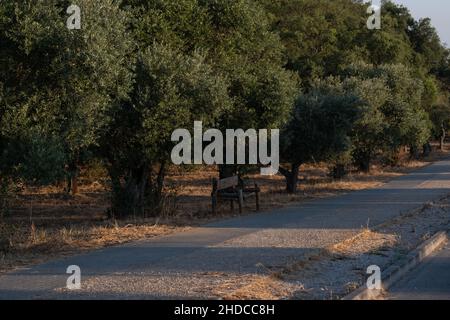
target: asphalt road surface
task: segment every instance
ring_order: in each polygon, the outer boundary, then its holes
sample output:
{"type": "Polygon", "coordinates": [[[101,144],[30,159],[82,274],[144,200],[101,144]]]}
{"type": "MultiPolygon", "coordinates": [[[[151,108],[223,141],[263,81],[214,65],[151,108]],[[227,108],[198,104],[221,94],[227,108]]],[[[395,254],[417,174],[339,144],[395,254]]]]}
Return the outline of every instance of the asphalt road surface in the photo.
{"type": "Polygon", "coordinates": [[[414,270],[410,272],[400,281],[390,289],[386,299],[393,300],[450,300],[450,246],[448,243],[444,248],[433,255],[429,257],[414,270]]]}
{"type": "Polygon", "coordinates": [[[304,255],[341,241],[358,233],[362,227],[374,226],[399,215],[404,212],[421,206],[426,202],[436,200],[450,193],[450,161],[440,161],[375,189],[353,192],[340,196],[307,202],[259,214],[239,217],[210,224],[184,232],[120,246],[107,248],[19,270],[0,277],[0,299],[205,299],[218,297],[213,289],[229,279],[245,275],[262,274],[297,259],[301,259],[304,255]],[[65,290],[67,278],[66,270],[69,265],[80,266],[82,287],[78,292],[65,290]]]}

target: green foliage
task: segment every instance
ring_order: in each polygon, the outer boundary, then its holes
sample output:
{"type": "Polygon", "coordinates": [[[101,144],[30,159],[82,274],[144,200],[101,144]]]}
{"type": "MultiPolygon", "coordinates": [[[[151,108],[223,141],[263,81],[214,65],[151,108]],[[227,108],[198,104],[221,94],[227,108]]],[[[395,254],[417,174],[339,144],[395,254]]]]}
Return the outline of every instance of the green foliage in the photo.
{"type": "Polygon", "coordinates": [[[2,129],[0,140],[13,140],[20,134],[20,145],[27,150],[23,153],[20,147],[9,149],[8,157],[15,159],[14,167],[23,168],[14,174],[23,174],[23,178],[45,182],[60,176],[52,173],[46,179],[32,175],[41,172],[52,172],[50,166],[55,164],[54,172],[58,172],[61,160],[70,158],[81,151],[97,143],[100,133],[108,124],[107,110],[114,102],[127,97],[131,82],[131,61],[130,54],[132,50],[130,38],[126,31],[128,18],[127,14],[119,9],[115,1],[109,0],[100,2],[92,0],[80,0],[76,2],[81,8],[83,17],[81,30],[68,30],[66,25],[68,1],[32,1],[27,0],[18,2],[1,2],[0,7],[0,55],[1,59],[0,82],[0,120],[2,129]],[[32,160],[36,162],[33,169],[26,163],[32,160]],[[64,151],[68,156],[60,155],[64,151]],[[24,142],[25,137],[29,137],[28,141],[24,142]],[[37,136],[33,136],[37,132],[41,133],[37,136]]]}
{"type": "Polygon", "coordinates": [[[205,125],[212,125],[219,114],[227,112],[231,103],[227,93],[227,86],[225,80],[214,72],[212,68],[205,62],[205,58],[199,53],[189,56],[179,53],[164,45],[156,44],[146,50],[139,59],[136,74],[136,87],[132,97],[134,108],[142,118],[142,126],[143,132],[138,133],[138,139],[144,143],[145,153],[155,160],[161,156],[161,152],[170,153],[171,143],[167,143],[170,139],[171,133],[178,128],[191,128],[194,121],[203,121],[205,125]]]}
{"type": "Polygon", "coordinates": [[[76,172],[80,162],[94,158],[105,163],[113,185],[113,213],[124,215],[142,213],[147,206],[156,212],[161,204],[165,173],[172,147],[171,134],[177,128],[192,128],[193,121],[202,120],[205,126],[219,128],[283,128],[282,156],[292,167],[284,171],[292,190],[299,166],[306,162],[323,160],[342,164],[352,159],[363,169],[368,170],[373,159],[380,155],[394,159],[400,148],[406,145],[415,151],[429,141],[431,128],[436,137],[445,135],[449,120],[447,91],[450,87],[450,51],[443,46],[429,19],[416,21],[406,8],[384,0],[382,30],[367,30],[367,2],[348,0],[262,0],[152,0],[76,0],[82,11],[82,30],[68,30],[66,26],[68,0],[24,1],[0,1],[0,180],[5,181],[24,181],[35,184],[47,184],[61,179],[65,169],[76,172]]]}
{"type": "Polygon", "coordinates": [[[281,172],[286,176],[288,184],[288,191],[295,192],[297,171],[300,165],[312,161],[325,161],[336,160],[350,150],[351,146],[350,135],[355,122],[359,119],[362,109],[362,100],[356,95],[339,90],[341,84],[334,79],[329,79],[330,82],[316,82],[309,92],[300,96],[295,105],[292,117],[284,129],[281,149],[283,161],[291,163],[292,173],[283,168],[281,172]],[[293,179],[296,181],[288,181],[293,179]]]}
{"type": "Polygon", "coordinates": [[[425,18],[413,22],[411,27],[408,31],[410,41],[413,49],[417,55],[417,59],[427,72],[436,70],[445,55],[445,47],[443,46],[439,37],[429,18],[425,18]]]}
{"type": "Polygon", "coordinates": [[[414,54],[408,35],[408,31],[414,21],[409,11],[406,7],[396,4],[390,1],[382,1],[382,26],[380,30],[371,30],[363,29],[364,35],[364,45],[368,50],[367,62],[377,65],[384,64],[403,64],[408,66],[412,65],[412,61],[414,54]]]}
{"type": "Polygon", "coordinates": [[[390,124],[386,134],[391,137],[388,143],[388,148],[393,151],[405,145],[414,148],[418,148],[427,142],[430,136],[430,130],[431,126],[428,115],[422,107],[423,85],[420,79],[415,78],[411,71],[407,68],[401,65],[385,65],[380,67],[380,75],[385,79],[391,93],[388,103],[382,108],[386,121],[390,124]]]}
{"type": "Polygon", "coordinates": [[[328,160],[334,156],[349,149],[351,145],[349,135],[351,131],[353,124],[358,118],[360,111],[361,100],[355,95],[334,92],[319,82],[315,84],[309,93],[303,95],[296,101],[294,111],[292,118],[287,125],[284,132],[284,148],[285,160],[291,162],[306,163],[312,160],[317,161],[321,161],[328,160]]]}
{"type": "Polygon", "coordinates": [[[288,116],[298,90],[298,79],[283,68],[282,55],[282,45],[276,33],[271,31],[267,14],[256,2],[248,0],[229,1],[225,0],[203,1],[186,0],[178,1],[130,1],[123,2],[123,7],[133,14],[131,26],[137,49],[136,54],[135,85],[130,94],[130,101],[117,105],[113,114],[113,123],[105,133],[100,149],[108,164],[117,195],[123,198],[116,202],[127,203],[115,211],[127,214],[126,207],[142,212],[145,205],[157,209],[164,181],[165,169],[173,145],[170,139],[171,133],[177,128],[192,128],[194,120],[203,121],[205,126],[213,126],[220,129],[233,128],[263,128],[280,126],[288,116]]]}
{"type": "Polygon", "coordinates": [[[184,54],[191,55],[200,50],[213,70],[228,80],[228,91],[232,104],[227,112],[220,117],[216,125],[221,129],[237,127],[243,128],[279,126],[282,121],[286,119],[298,89],[298,80],[289,72],[283,69],[282,45],[277,34],[270,31],[270,17],[256,1],[244,0],[230,1],[226,0],[200,1],[193,0],[171,1],[149,1],[129,0],[123,4],[135,13],[133,23],[134,34],[141,49],[151,46],[154,42],[166,44],[184,54]]]}
{"type": "Polygon", "coordinates": [[[382,112],[382,106],[387,102],[389,95],[389,91],[382,79],[359,79],[357,76],[346,80],[345,85],[346,89],[358,95],[364,102],[366,108],[362,117],[355,124],[352,135],[352,141],[353,145],[352,152],[355,161],[362,170],[368,170],[370,161],[383,149],[386,143],[386,133],[388,125],[382,112]]]}
{"type": "Polygon", "coordinates": [[[280,1],[263,1],[267,10],[271,13],[272,29],[278,32],[285,47],[284,54],[287,60],[286,67],[299,73],[303,81],[304,87],[308,88],[313,82],[315,78],[322,78],[339,73],[354,61],[362,60],[370,64],[402,64],[411,68],[418,74],[427,75],[430,71],[433,75],[440,73],[441,77],[448,79],[448,52],[442,44],[436,31],[432,25],[430,19],[415,20],[407,8],[390,1],[382,1],[382,29],[369,31],[366,27],[368,3],[363,1],[343,0],[332,1],[320,0],[282,0],[280,1]]]}
{"type": "Polygon", "coordinates": [[[431,126],[428,115],[422,107],[423,86],[421,81],[412,74],[411,70],[402,65],[383,65],[376,67],[362,63],[351,65],[344,73],[344,87],[362,98],[367,106],[366,114],[355,124],[353,141],[355,161],[362,170],[369,170],[370,161],[377,155],[383,153],[394,160],[401,146],[408,146],[415,149],[423,146],[429,139],[431,126]]]}
{"type": "Polygon", "coordinates": [[[445,137],[446,134],[450,128],[450,103],[445,103],[441,104],[435,105],[432,109],[430,113],[430,117],[433,124],[433,136],[440,139],[445,137]]]}
{"type": "Polygon", "coordinates": [[[101,145],[101,151],[107,161],[114,186],[114,193],[120,200],[116,202],[116,215],[127,215],[131,209],[135,214],[143,212],[145,204],[150,204],[155,208],[160,198],[163,185],[164,171],[154,169],[156,165],[164,166],[169,162],[172,146],[171,135],[174,130],[180,128],[192,128],[194,121],[203,121],[207,125],[212,124],[219,113],[226,111],[231,103],[227,93],[227,87],[224,79],[213,72],[212,68],[204,62],[204,57],[199,53],[189,56],[179,52],[169,46],[156,43],[140,54],[137,62],[135,87],[130,94],[130,102],[117,105],[114,114],[114,121],[103,138],[101,145]]]}
{"type": "Polygon", "coordinates": [[[23,159],[17,169],[17,174],[30,183],[41,185],[47,185],[55,181],[61,180],[65,176],[64,166],[66,162],[66,155],[64,152],[64,148],[61,142],[55,138],[51,137],[46,137],[37,135],[29,136],[29,139],[18,148],[18,144],[16,144],[16,149],[23,149],[22,155],[23,159]]]}
{"type": "Polygon", "coordinates": [[[351,62],[365,57],[365,48],[360,42],[364,40],[361,36],[361,30],[365,30],[366,16],[364,6],[352,1],[346,0],[329,1],[325,0],[283,0],[279,1],[264,1],[268,10],[272,13],[272,27],[279,33],[285,47],[284,54],[287,60],[286,67],[291,70],[298,72],[303,81],[304,87],[309,87],[315,78],[328,76],[336,73],[351,62]]]}

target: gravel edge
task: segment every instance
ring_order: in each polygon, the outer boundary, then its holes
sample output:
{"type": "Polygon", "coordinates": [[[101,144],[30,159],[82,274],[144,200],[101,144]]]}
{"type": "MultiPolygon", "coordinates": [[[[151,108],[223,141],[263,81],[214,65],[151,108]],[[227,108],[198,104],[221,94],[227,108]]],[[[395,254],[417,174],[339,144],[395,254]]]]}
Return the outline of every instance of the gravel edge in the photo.
{"type": "Polygon", "coordinates": [[[370,289],[365,285],[354,291],[341,299],[344,300],[374,300],[380,298],[390,287],[406,275],[410,271],[416,267],[426,258],[435,252],[448,242],[448,238],[447,231],[440,231],[433,236],[407,255],[407,262],[400,266],[396,265],[392,265],[381,273],[385,275],[382,279],[382,289],[370,289]]]}

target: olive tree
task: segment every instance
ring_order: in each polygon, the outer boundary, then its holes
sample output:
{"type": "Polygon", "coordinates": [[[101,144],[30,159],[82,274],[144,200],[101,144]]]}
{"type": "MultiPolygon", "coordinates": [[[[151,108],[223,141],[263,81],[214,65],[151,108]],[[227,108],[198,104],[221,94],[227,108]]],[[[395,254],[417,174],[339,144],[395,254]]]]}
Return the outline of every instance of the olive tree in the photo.
{"type": "Polygon", "coordinates": [[[296,102],[291,118],[284,129],[281,136],[281,157],[283,161],[289,164],[288,168],[282,166],[279,171],[286,177],[286,188],[289,193],[295,193],[297,189],[298,175],[301,165],[314,161],[326,161],[335,158],[349,150],[351,146],[350,135],[354,124],[358,119],[362,110],[362,101],[358,96],[338,90],[340,85],[333,87],[326,83],[319,83],[314,84],[309,92],[300,96],[296,102]]]}
{"type": "Polygon", "coordinates": [[[191,129],[195,120],[202,121],[207,125],[213,122],[217,114],[227,108],[230,102],[227,93],[225,80],[214,72],[201,54],[186,55],[167,45],[155,44],[140,53],[137,60],[135,85],[130,95],[130,100],[119,105],[113,110],[113,121],[103,137],[100,148],[101,153],[105,159],[112,182],[113,192],[113,214],[117,217],[123,217],[135,214],[142,215],[148,207],[150,214],[157,214],[161,204],[161,196],[166,169],[169,164],[172,147],[171,136],[173,131],[179,128],[191,129]]]}
{"type": "Polygon", "coordinates": [[[132,82],[131,71],[133,65],[131,40],[127,31],[128,15],[120,9],[116,1],[108,0],[100,2],[92,0],[79,0],[76,4],[80,7],[82,20],[81,29],[69,30],[66,23],[68,17],[66,10],[71,3],[67,1],[35,1],[27,0],[18,2],[0,2],[0,56],[1,62],[0,79],[0,120],[1,124],[0,141],[2,164],[10,169],[21,169],[9,174],[18,179],[21,173],[26,173],[28,179],[33,172],[42,176],[49,175],[59,179],[58,173],[66,167],[76,172],[80,153],[97,145],[101,132],[109,124],[108,109],[118,101],[126,98],[132,82]]]}

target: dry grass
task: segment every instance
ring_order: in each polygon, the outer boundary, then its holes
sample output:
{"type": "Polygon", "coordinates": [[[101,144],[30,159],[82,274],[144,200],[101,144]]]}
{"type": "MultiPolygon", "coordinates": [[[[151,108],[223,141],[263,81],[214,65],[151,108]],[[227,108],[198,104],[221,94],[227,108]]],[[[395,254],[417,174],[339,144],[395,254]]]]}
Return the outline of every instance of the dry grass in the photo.
{"type": "Polygon", "coordinates": [[[49,258],[73,254],[85,251],[128,242],[138,240],[148,239],[157,236],[183,230],[188,227],[177,226],[172,223],[166,223],[148,219],[145,221],[116,221],[112,222],[108,221],[93,223],[73,224],[69,226],[64,226],[52,227],[48,225],[38,226],[34,223],[27,225],[23,224],[9,225],[4,224],[0,226],[1,231],[5,240],[0,244],[0,273],[10,270],[14,268],[48,260],[49,258]]]}
{"type": "Polygon", "coordinates": [[[274,300],[279,299],[280,296],[287,296],[290,292],[282,282],[270,277],[259,275],[251,275],[253,276],[240,277],[227,281],[218,288],[216,290],[215,294],[222,297],[225,300],[274,300]],[[238,285],[240,287],[235,291],[229,289],[235,287],[238,285]]]}
{"type": "MultiPolygon", "coordinates": [[[[21,266],[44,261],[54,257],[168,234],[192,226],[234,215],[227,205],[222,206],[216,216],[211,216],[210,197],[212,178],[217,176],[216,168],[204,167],[196,170],[171,172],[167,180],[170,191],[177,194],[175,206],[161,219],[154,218],[142,219],[133,218],[127,221],[108,221],[106,215],[109,204],[109,191],[107,180],[100,174],[94,175],[87,173],[81,178],[80,195],[70,196],[64,193],[61,186],[52,186],[44,188],[26,188],[15,200],[9,214],[0,225],[0,273],[21,266]]],[[[433,156],[422,161],[406,162],[395,168],[382,168],[374,165],[370,174],[352,173],[340,181],[335,181],[328,177],[328,167],[324,164],[304,166],[300,174],[299,191],[296,195],[285,194],[284,178],[280,176],[269,177],[251,176],[262,189],[261,209],[266,210],[309,199],[327,197],[348,192],[375,187],[391,179],[428,164],[448,154],[435,152],[433,156]]],[[[255,212],[255,204],[251,202],[245,206],[246,214],[255,212]]]]}
{"type": "Polygon", "coordinates": [[[376,252],[384,248],[389,247],[393,247],[398,243],[399,239],[397,235],[391,234],[387,234],[369,230],[370,229],[366,229],[356,236],[352,238],[335,245],[328,249],[329,253],[333,255],[340,255],[348,257],[355,256],[362,253],[372,252],[376,252]]]}

